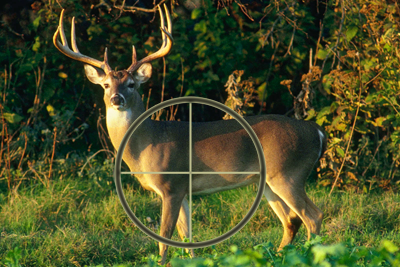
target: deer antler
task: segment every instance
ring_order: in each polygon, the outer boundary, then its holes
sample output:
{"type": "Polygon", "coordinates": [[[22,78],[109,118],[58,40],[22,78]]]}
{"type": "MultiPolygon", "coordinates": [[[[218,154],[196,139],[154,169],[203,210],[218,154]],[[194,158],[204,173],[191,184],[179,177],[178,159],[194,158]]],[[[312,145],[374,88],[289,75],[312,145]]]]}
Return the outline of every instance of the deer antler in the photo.
{"type": "Polygon", "coordinates": [[[71,33],[71,43],[73,52],[69,47],[65,34],[63,24],[64,8],[61,13],[59,24],[58,28],[53,37],[53,42],[57,49],[65,55],[75,60],[100,68],[104,70],[106,74],[112,70],[108,63],[107,48],[105,50],[104,61],[100,61],[84,55],[79,52],[76,42],[75,27],[75,16],[72,20],[71,33]],[[61,32],[61,37],[62,45],[57,38],[61,32]]]}
{"type": "MultiPolygon", "coordinates": [[[[107,47],[104,56],[104,61],[101,61],[91,58],[80,53],[76,43],[75,26],[75,18],[72,19],[71,34],[71,43],[73,52],[69,47],[65,34],[63,24],[64,8],[61,13],[60,19],[59,26],[53,37],[53,42],[56,47],[60,51],[65,55],[75,60],[100,68],[104,70],[106,74],[112,70],[108,63],[107,47]],[[60,33],[62,43],[57,39],[60,33]]],[[[172,26],[171,17],[169,11],[164,3],[164,8],[166,13],[167,23],[167,27],[165,27],[164,14],[159,6],[159,11],[161,19],[161,29],[162,33],[163,43],[162,47],[156,52],[146,57],[139,61],[137,61],[136,51],[134,45],[132,52],[132,65],[126,70],[130,73],[132,73],[138,69],[142,64],[150,62],[158,58],[163,57],[168,54],[171,49],[173,41],[172,34],[172,26]]]]}
{"type": "Polygon", "coordinates": [[[167,23],[167,28],[165,28],[164,17],[161,7],[157,7],[159,8],[160,17],[161,21],[161,26],[160,28],[162,32],[163,44],[161,48],[156,52],[146,57],[139,61],[137,61],[136,52],[135,48],[133,45],[132,58],[132,63],[130,67],[126,70],[130,73],[132,73],[138,69],[142,64],[150,62],[154,60],[165,56],[170,52],[172,45],[173,41],[172,34],[172,26],[171,17],[169,12],[165,4],[164,3],[164,8],[166,13],[167,23]]]}

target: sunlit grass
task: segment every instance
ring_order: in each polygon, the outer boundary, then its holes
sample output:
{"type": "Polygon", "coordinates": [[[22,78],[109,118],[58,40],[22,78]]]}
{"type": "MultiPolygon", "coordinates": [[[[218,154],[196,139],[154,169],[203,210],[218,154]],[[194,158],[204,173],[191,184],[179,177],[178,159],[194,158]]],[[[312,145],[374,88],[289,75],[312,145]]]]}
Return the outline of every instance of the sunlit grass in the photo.
{"type": "MultiPolygon", "coordinates": [[[[22,266],[78,266],[104,264],[104,266],[120,263],[143,264],[149,255],[156,255],[158,251],[157,243],[141,232],[129,219],[123,210],[115,191],[113,183],[100,183],[94,180],[77,177],[73,179],[53,180],[49,189],[39,185],[22,188],[16,193],[12,193],[1,199],[0,224],[0,259],[17,246],[22,249],[22,266]]],[[[325,215],[321,234],[326,237],[325,241],[326,245],[353,239],[357,246],[375,247],[384,239],[392,240],[399,246],[400,234],[400,195],[391,191],[380,194],[359,194],[337,191],[329,198],[326,188],[316,189],[312,183],[307,189],[311,199],[323,210],[325,215]]],[[[257,189],[256,185],[210,195],[194,197],[193,220],[193,233],[194,241],[202,241],[214,238],[232,228],[244,217],[254,200],[257,189]]],[[[195,250],[196,256],[213,253],[231,253],[229,249],[231,245],[236,245],[243,250],[259,244],[271,242],[277,248],[284,231],[278,219],[274,214],[264,198],[259,208],[249,223],[240,231],[229,239],[212,247],[195,250]]],[[[139,219],[155,232],[159,232],[160,209],[161,201],[157,195],[143,190],[137,183],[126,185],[124,190],[131,208],[139,219]]],[[[295,240],[296,245],[303,244],[306,240],[306,233],[303,226],[295,240]]],[[[170,257],[175,253],[180,253],[181,249],[171,248],[169,252],[170,257]]],[[[173,240],[179,240],[176,232],[173,240]]]]}

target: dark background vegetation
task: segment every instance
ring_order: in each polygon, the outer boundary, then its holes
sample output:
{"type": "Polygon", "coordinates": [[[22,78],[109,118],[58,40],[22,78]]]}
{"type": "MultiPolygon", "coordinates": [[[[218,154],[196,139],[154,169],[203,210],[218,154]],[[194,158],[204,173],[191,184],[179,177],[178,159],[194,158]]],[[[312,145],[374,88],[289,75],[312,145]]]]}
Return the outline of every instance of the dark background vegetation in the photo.
{"type": "MultiPolygon", "coordinates": [[[[168,57],[153,62],[153,77],[140,90],[145,104],[151,106],[167,99],[190,95],[205,97],[225,103],[232,88],[240,91],[243,114],[275,113],[315,121],[324,127],[329,138],[327,151],[314,177],[320,186],[332,186],[364,192],[399,188],[400,138],[399,71],[400,7],[397,1],[332,1],[322,0],[312,1],[192,0],[166,1],[173,15],[174,47],[168,57]]],[[[65,25],[68,38],[71,18],[76,17],[78,45],[82,53],[101,60],[107,46],[112,68],[125,69],[131,64],[131,45],[135,45],[139,58],[158,50],[161,43],[158,13],[154,12],[154,6],[164,1],[124,1],[98,0],[43,1],[15,0],[1,3],[0,54],[0,193],[4,199],[10,191],[37,183],[48,185],[51,180],[77,176],[78,173],[97,176],[87,170],[94,166],[112,162],[113,154],[104,125],[104,105],[102,101],[102,89],[89,83],[85,77],[82,64],[65,57],[53,46],[52,37],[56,30],[61,9],[65,8],[65,25]]],[[[201,115],[206,119],[219,119],[223,116],[211,110],[201,115]]],[[[161,119],[177,119],[166,110],[161,119]]]]}

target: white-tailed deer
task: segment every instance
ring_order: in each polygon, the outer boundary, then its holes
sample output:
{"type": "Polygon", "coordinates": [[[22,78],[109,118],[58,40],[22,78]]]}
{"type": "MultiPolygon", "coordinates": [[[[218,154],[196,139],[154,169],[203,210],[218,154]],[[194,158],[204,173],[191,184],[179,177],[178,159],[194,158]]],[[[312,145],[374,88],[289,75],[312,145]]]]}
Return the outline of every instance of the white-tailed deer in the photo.
{"type": "MultiPolygon", "coordinates": [[[[319,234],[323,215],[319,209],[305,194],[305,182],[314,165],[325,151],[326,136],[316,123],[301,121],[278,115],[262,115],[245,118],[257,135],[262,145],[266,160],[267,174],[267,184],[264,194],[272,208],[282,222],[284,229],[283,238],[278,248],[282,248],[293,240],[300,226],[304,223],[310,239],[311,233],[319,234]]],[[[83,62],[86,74],[90,81],[103,87],[108,132],[114,147],[119,148],[120,142],[130,126],[145,110],[138,90],[139,86],[151,77],[152,68],[149,62],[167,55],[172,47],[171,20],[168,10],[164,5],[168,27],[164,26],[164,15],[159,7],[163,42],[161,49],[137,62],[134,46],[131,65],[127,70],[114,71],[109,67],[106,49],[103,62],[81,54],[76,46],[74,19],[72,21],[71,39],[73,52],[68,46],[63,27],[63,10],[61,14],[59,25],[53,39],[55,46],[65,55],[75,60],[83,62]],[[57,39],[60,35],[62,43],[57,39]]],[[[220,171],[259,171],[259,164],[253,143],[245,130],[234,120],[217,121],[193,124],[193,171],[201,172],[220,171]]],[[[148,118],[138,127],[126,148],[123,157],[132,172],[147,172],[188,171],[188,137],[184,133],[188,133],[188,123],[176,121],[154,121],[148,118]]],[[[188,193],[188,175],[141,174],[136,176],[142,186],[146,189],[155,192],[162,197],[161,236],[170,239],[176,226],[181,237],[188,237],[188,203],[185,197],[188,193]]],[[[192,177],[192,194],[211,193],[246,185],[258,181],[257,175],[204,175],[198,174],[192,177]]],[[[159,247],[163,264],[166,259],[168,246],[160,242],[159,247]]]]}

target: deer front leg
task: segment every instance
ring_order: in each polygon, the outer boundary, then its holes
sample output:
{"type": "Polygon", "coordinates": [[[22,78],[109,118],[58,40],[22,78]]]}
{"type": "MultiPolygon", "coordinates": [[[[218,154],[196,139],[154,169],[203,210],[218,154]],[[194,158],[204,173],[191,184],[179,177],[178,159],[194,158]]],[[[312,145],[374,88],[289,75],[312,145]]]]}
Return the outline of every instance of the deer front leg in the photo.
{"type": "MultiPolygon", "coordinates": [[[[184,198],[182,202],[182,203],[179,214],[177,225],[178,233],[182,240],[184,240],[184,238],[188,238],[190,237],[189,228],[189,207],[188,202],[186,198],[184,198]]],[[[189,249],[185,249],[185,250],[188,254],[189,252],[193,259],[194,255],[195,257],[193,249],[187,250],[189,249]]]]}
{"type": "MultiPolygon", "coordinates": [[[[162,202],[162,211],[161,226],[160,235],[168,239],[171,239],[174,230],[177,223],[178,218],[181,207],[182,201],[184,197],[184,194],[164,194],[162,202]]],[[[159,264],[165,264],[167,256],[168,245],[159,242],[159,254],[162,258],[159,264]]]]}

